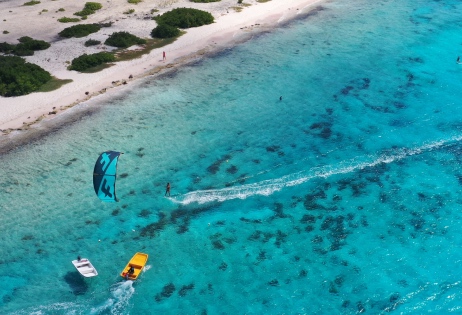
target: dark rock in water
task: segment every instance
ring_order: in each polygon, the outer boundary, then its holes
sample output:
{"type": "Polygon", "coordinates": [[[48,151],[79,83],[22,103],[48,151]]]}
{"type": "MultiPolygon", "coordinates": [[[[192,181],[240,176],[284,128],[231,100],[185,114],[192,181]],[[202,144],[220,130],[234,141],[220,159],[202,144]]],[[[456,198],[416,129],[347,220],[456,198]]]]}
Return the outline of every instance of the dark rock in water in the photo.
{"type": "Polygon", "coordinates": [[[230,167],[226,169],[227,173],[232,174],[233,174],[237,173],[238,169],[235,165],[231,165],[230,167]]]}
{"type": "Polygon", "coordinates": [[[156,295],[156,301],[159,301],[163,299],[164,298],[169,298],[174,292],[176,288],[175,287],[173,283],[169,283],[163,287],[163,289],[161,293],[156,295]]]}
{"type": "Polygon", "coordinates": [[[128,177],[129,174],[127,173],[123,173],[119,175],[119,178],[124,178],[128,177]]]}
{"type": "Polygon", "coordinates": [[[137,215],[140,217],[146,218],[149,217],[149,216],[152,212],[146,209],[144,209],[137,215]]]}
{"type": "Polygon", "coordinates": [[[347,86],[341,90],[341,94],[346,95],[348,95],[350,91],[354,89],[354,87],[352,86],[347,86]]]}
{"type": "Polygon", "coordinates": [[[70,286],[71,290],[74,295],[81,295],[85,294],[88,290],[88,286],[84,279],[80,274],[80,273],[76,271],[74,272],[68,272],[64,277],[65,282],[70,286]]]}
{"type": "Polygon", "coordinates": [[[120,213],[120,209],[116,208],[118,209],[116,209],[112,211],[112,216],[116,216],[120,213]]]}
{"type": "Polygon", "coordinates": [[[330,281],[329,288],[329,293],[336,294],[338,294],[338,290],[332,281],[331,283],[330,281]]]}
{"type": "Polygon", "coordinates": [[[271,280],[268,284],[272,286],[278,286],[279,284],[278,280],[276,279],[272,279],[274,280],[271,280]]]}
{"type": "Polygon", "coordinates": [[[390,297],[389,301],[392,303],[396,303],[400,298],[400,294],[398,293],[393,293],[390,297]]]}
{"type": "Polygon", "coordinates": [[[213,243],[212,244],[215,249],[224,250],[225,248],[225,247],[221,241],[219,240],[215,240],[211,242],[213,243]]]}
{"type": "Polygon", "coordinates": [[[266,147],[266,151],[269,152],[275,152],[279,151],[280,147],[280,146],[273,145],[273,146],[266,147]]]}
{"type": "Polygon", "coordinates": [[[358,313],[362,313],[367,311],[366,310],[364,306],[360,300],[357,304],[357,309],[358,313]]]}
{"type": "Polygon", "coordinates": [[[348,308],[351,304],[352,303],[348,300],[344,300],[346,301],[343,301],[342,306],[342,308],[348,308]]]}
{"type": "Polygon", "coordinates": [[[340,275],[336,277],[334,281],[335,284],[339,286],[343,285],[344,281],[345,281],[345,277],[344,275],[340,275]]]}
{"type": "Polygon", "coordinates": [[[312,215],[303,215],[302,219],[299,221],[302,223],[315,223],[316,219],[316,217],[312,215]]]}
{"type": "Polygon", "coordinates": [[[314,230],[314,226],[309,225],[307,226],[306,226],[304,230],[306,231],[304,232],[312,232],[314,230]]]}
{"type": "Polygon", "coordinates": [[[189,284],[191,285],[186,285],[182,286],[178,293],[179,295],[179,296],[183,297],[186,296],[187,292],[193,289],[194,289],[195,284],[194,286],[194,284],[189,284]]]}
{"type": "Polygon", "coordinates": [[[321,236],[318,235],[316,236],[312,239],[313,244],[314,243],[321,243],[323,242],[323,238],[321,236]]]}
{"type": "Polygon", "coordinates": [[[228,265],[224,262],[222,262],[219,267],[219,270],[225,271],[226,270],[228,265]]]}
{"type": "Polygon", "coordinates": [[[307,274],[308,274],[306,270],[302,269],[299,273],[299,278],[303,278],[307,276],[307,274]]]}

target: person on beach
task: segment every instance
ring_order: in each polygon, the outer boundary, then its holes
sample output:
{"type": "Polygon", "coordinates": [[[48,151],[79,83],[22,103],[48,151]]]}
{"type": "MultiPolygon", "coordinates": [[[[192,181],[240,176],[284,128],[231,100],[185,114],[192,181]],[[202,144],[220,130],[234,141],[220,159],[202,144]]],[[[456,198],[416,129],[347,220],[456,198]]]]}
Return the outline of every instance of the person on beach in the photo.
{"type": "Polygon", "coordinates": [[[169,197],[170,195],[170,183],[167,183],[166,187],[166,191],[164,196],[167,196],[167,193],[169,197]]]}
{"type": "Polygon", "coordinates": [[[163,52],[163,61],[167,60],[166,59],[166,54],[164,50],[163,52]]]}

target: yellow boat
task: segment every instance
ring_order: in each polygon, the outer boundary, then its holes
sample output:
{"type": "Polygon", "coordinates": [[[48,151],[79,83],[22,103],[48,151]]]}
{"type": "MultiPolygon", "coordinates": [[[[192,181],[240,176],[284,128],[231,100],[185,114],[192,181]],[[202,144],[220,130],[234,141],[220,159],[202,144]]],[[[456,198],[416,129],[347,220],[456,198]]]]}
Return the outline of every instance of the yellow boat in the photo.
{"type": "Polygon", "coordinates": [[[136,280],[137,278],[140,274],[147,262],[148,258],[148,254],[137,252],[131,259],[124,269],[120,275],[124,278],[128,280],[136,280]]]}

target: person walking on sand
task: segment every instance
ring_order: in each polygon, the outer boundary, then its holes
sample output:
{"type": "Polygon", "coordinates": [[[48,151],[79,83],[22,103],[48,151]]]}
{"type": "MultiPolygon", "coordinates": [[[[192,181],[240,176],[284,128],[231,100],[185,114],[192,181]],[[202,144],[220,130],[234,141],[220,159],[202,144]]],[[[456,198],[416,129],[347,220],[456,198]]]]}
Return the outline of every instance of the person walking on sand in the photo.
{"type": "Polygon", "coordinates": [[[163,52],[163,61],[167,60],[166,59],[166,54],[164,50],[163,52]]]}
{"type": "Polygon", "coordinates": [[[170,183],[167,183],[166,187],[166,191],[164,196],[167,196],[167,193],[169,197],[170,195],[170,183]]]}

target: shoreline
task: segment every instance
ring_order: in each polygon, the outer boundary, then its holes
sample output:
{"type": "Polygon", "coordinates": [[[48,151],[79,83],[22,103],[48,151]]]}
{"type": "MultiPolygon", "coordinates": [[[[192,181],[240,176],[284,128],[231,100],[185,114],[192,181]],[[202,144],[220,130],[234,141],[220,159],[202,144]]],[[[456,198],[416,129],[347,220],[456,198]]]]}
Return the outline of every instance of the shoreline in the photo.
{"type": "MultiPolygon", "coordinates": [[[[139,58],[128,61],[118,62],[113,66],[96,73],[85,74],[64,70],[68,72],[68,77],[63,77],[61,69],[50,73],[61,79],[71,78],[73,82],[67,84],[54,91],[33,93],[24,96],[8,98],[0,97],[0,154],[8,151],[22,143],[44,136],[44,130],[39,125],[53,126],[53,121],[77,105],[88,101],[100,95],[112,96],[122,89],[149,77],[158,78],[163,75],[204,58],[210,57],[246,41],[251,40],[253,36],[260,34],[289,23],[299,17],[306,17],[321,9],[319,5],[324,0],[273,0],[268,2],[245,7],[242,11],[216,17],[216,11],[212,12],[215,18],[215,23],[196,28],[188,29],[186,33],[174,42],[161,48],[155,49],[139,58]],[[162,62],[162,50],[167,53],[167,62],[162,62]],[[26,108],[17,111],[18,107],[27,104],[26,108]],[[275,12],[282,7],[283,11],[275,12]],[[236,21],[240,16],[245,18],[236,21]]],[[[28,62],[34,63],[33,59],[43,59],[44,61],[35,63],[41,66],[47,59],[42,56],[56,44],[60,48],[65,44],[72,47],[72,41],[63,40],[55,43],[47,50],[38,52],[31,58],[26,58],[28,62]]],[[[48,133],[61,126],[58,122],[48,133]]],[[[72,121],[66,116],[63,121],[72,121]]],[[[77,55],[82,55],[83,51],[77,51],[77,55]]],[[[75,42],[83,39],[74,39],[75,42]]],[[[72,113],[80,117],[78,113],[72,113]]],[[[13,1],[18,4],[18,0],[13,1]]]]}

